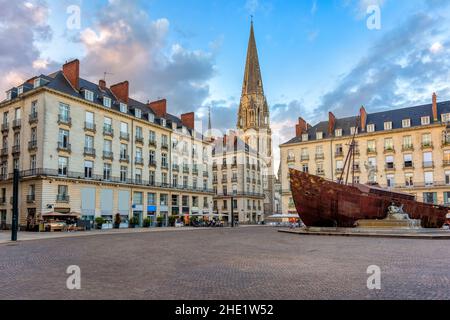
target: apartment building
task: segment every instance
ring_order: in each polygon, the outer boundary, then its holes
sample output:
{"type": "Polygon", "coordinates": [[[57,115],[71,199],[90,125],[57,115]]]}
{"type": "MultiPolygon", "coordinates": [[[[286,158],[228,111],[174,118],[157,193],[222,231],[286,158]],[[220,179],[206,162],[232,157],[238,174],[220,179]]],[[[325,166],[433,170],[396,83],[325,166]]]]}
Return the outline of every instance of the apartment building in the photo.
{"type": "Polygon", "coordinates": [[[32,78],[23,84],[8,91],[6,100],[0,103],[0,108],[2,139],[0,173],[0,223],[3,227],[11,225],[12,207],[12,171],[17,168],[21,173],[19,196],[20,226],[25,228],[32,219],[38,220],[44,213],[55,212],[64,213],[73,212],[82,214],[84,220],[92,221],[99,215],[110,221],[119,212],[123,222],[136,215],[141,222],[146,216],[166,216],[176,214],[211,215],[213,202],[212,177],[197,178],[198,170],[209,172],[207,160],[212,158],[212,144],[195,131],[192,114],[183,115],[179,118],[168,113],[166,100],[143,104],[129,96],[129,85],[127,81],[107,87],[104,79],[95,84],[80,77],[80,64],[77,59],[64,65],[61,71],[32,78]],[[183,172],[182,183],[174,183],[177,173],[173,164],[177,151],[173,144],[174,140],[186,142],[198,152],[185,154],[183,162],[190,168],[183,172]]]}
{"type": "Polygon", "coordinates": [[[263,190],[263,172],[261,160],[257,152],[237,136],[235,132],[231,131],[229,135],[215,139],[214,143],[212,172],[213,176],[213,187],[215,195],[213,209],[217,214],[227,221],[233,212],[235,221],[242,223],[249,224],[261,222],[264,220],[264,202],[265,196],[263,190]]]}
{"type": "Polygon", "coordinates": [[[341,178],[350,143],[354,134],[357,144],[355,161],[353,165],[355,183],[376,183],[383,187],[412,194],[421,202],[450,205],[450,101],[437,103],[437,94],[433,94],[431,104],[370,114],[362,106],[359,116],[339,119],[329,112],[329,119],[312,127],[301,117],[296,127],[296,136],[286,143],[280,146],[281,155],[282,205],[283,213],[296,213],[291,193],[288,169],[293,168],[335,181],[341,178]]]}

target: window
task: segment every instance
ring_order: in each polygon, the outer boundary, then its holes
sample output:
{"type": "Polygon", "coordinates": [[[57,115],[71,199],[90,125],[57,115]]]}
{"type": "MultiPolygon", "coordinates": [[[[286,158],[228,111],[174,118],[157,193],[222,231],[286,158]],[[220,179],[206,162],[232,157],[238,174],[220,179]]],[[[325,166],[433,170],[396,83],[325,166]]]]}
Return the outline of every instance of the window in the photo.
{"type": "Polygon", "coordinates": [[[188,186],[188,177],[187,176],[183,176],[183,188],[187,188],[188,186]]]}
{"type": "Polygon", "coordinates": [[[424,176],[425,180],[425,185],[428,186],[433,186],[434,182],[434,176],[433,172],[425,172],[424,176]]]}
{"type": "Polygon", "coordinates": [[[166,127],[166,120],[165,119],[161,119],[161,126],[166,127]]]}
{"type": "Polygon", "coordinates": [[[93,149],[94,145],[94,137],[87,135],[85,137],[85,148],[91,150],[93,149]]]}
{"type": "Polygon", "coordinates": [[[403,148],[404,150],[408,150],[412,148],[413,146],[412,140],[412,136],[404,136],[403,139],[403,148]]]}
{"type": "Polygon", "coordinates": [[[30,141],[35,142],[37,141],[37,129],[38,128],[35,127],[31,128],[31,132],[30,141]]]}
{"type": "Polygon", "coordinates": [[[21,95],[23,92],[23,88],[24,90],[23,86],[19,86],[21,87],[18,87],[18,95],[21,95]]]}
{"type": "Polygon", "coordinates": [[[309,172],[309,168],[308,164],[303,164],[302,166],[302,170],[304,173],[308,173],[309,172]]]}
{"type": "Polygon", "coordinates": [[[59,157],[58,160],[58,175],[65,176],[67,175],[68,171],[68,158],[64,157],[59,157]]]}
{"type": "Polygon", "coordinates": [[[59,146],[60,148],[64,148],[67,149],[69,145],[69,131],[62,129],[60,129],[59,132],[59,139],[58,137],[59,146]]]}
{"type": "Polygon", "coordinates": [[[41,84],[41,80],[42,79],[39,78],[35,79],[33,85],[34,89],[39,87],[41,84]]]}
{"type": "Polygon", "coordinates": [[[358,128],[356,127],[351,127],[350,130],[351,135],[359,134],[358,133],[358,128]]]}
{"type": "Polygon", "coordinates": [[[302,141],[308,141],[309,139],[309,135],[307,134],[302,134],[302,141]]]}
{"type": "Polygon", "coordinates": [[[386,164],[386,168],[391,169],[395,168],[394,167],[394,157],[392,156],[388,156],[385,158],[386,164]]]}
{"type": "Polygon", "coordinates": [[[155,172],[153,171],[149,171],[149,183],[150,185],[154,185],[155,183],[155,172]]]}
{"type": "Polygon", "coordinates": [[[152,206],[156,205],[156,194],[154,193],[148,193],[147,196],[147,204],[150,206],[152,206]]]}
{"type": "Polygon", "coordinates": [[[432,145],[432,138],[431,134],[423,134],[422,137],[422,146],[425,147],[431,147],[432,145]]]}
{"type": "Polygon", "coordinates": [[[412,154],[405,154],[404,157],[404,168],[413,168],[413,159],[412,154]]]}
{"type": "Polygon", "coordinates": [[[70,115],[70,106],[66,104],[62,103],[60,103],[59,106],[59,114],[60,120],[67,122],[69,121],[70,115]]]}
{"type": "Polygon", "coordinates": [[[21,109],[19,108],[17,108],[13,111],[15,111],[15,120],[20,120],[21,118],[21,109]]]}
{"type": "Polygon", "coordinates": [[[142,152],[142,148],[136,148],[136,160],[142,160],[142,156],[143,156],[142,152]]]}
{"type": "Polygon", "coordinates": [[[392,151],[394,150],[394,146],[393,139],[391,138],[386,138],[384,141],[384,145],[385,151],[392,151]]]}
{"type": "Polygon", "coordinates": [[[32,155],[30,158],[30,169],[31,171],[35,171],[36,169],[37,160],[36,159],[36,155],[32,155]]]}
{"type": "Polygon", "coordinates": [[[426,203],[433,204],[437,204],[437,193],[433,192],[427,192],[423,193],[423,201],[426,203]]]}
{"type": "Polygon", "coordinates": [[[384,125],[384,130],[392,130],[392,122],[385,122],[384,125]]]}
{"type": "Polygon", "coordinates": [[[14,146],[20,146],[20,133],[15,133],[14,136],[14,146]]]}
{"type": "Polygon", "coordinates": [[[138,118],[142,118],[142,111],[139,109],[135,109],[135,116],[138,118]]]}
{"type": "Polygon", "coordinates": [[[140,139],[144,139],[143,138],[142,128],[140,127],[136,127],[136,138],[140,139]]]}
{"type": "Polygon", "coordinates": [[[68,195],[68,186],[66,185],[58,185],[58,195],[60,199],[65,199],[68,195]]]}
{"type": "Polygon", "coordinates": [[[124,113],[128,113],[128,109],[126,104],[124,103],[120,103],[120,112],[124,113]]]}
{"type": "Polygon", "coordinates": [[[10,100],[12,99],[12,91],[10,90],[11,91],[7,91],[7,98],[5,99],[10,100]]]}
{"type": "Polygon", "coordinates": [[[168,136],[163,134],[161,137],[162,146],[163,146],[167,147],[168,145],[168,136]]]}
{"type": "Polygon", "coordinates": [[[156,143],[156,135],[155,131],[150,130],[149,133],[149,142],[153,144],[156,143]]]}
{"type": "Polygon", "coordinates": [[[423,167],[426,168],[432,168],[433,166],[433,156],[432,152],[427,152],[423,153],[423,167]]]}
{"type": "Polygon", "coordinates": [[[408,187],[412,187],[414,186],[414,182],[413,175],[412,173],[408,173],[406,174],[405,175],[405,186],[408,187]]]}
{"type": "Polygon", "coordinates": [[[85,95],[85,99],[91,101],[95,100],[94,99],[94,94],[93,92],[89,90],[86,90],[84,91],[85,95]]]}
{"type": "Polygon", "coordinates": [[[141,192],[134,192],[133,197],[133,204],[136,205],[143,205],[143,193],[141,192]]]}
{"type": "Polygon", "coordinates": [[[125,144],[121,144],[120,147],[120,158],[123,160],[128,158],[128,146],[125,144]]]}
{"type": "Polygon", "coordinates": [[[367,131],[368,133],[372,133],[375,132],[375,124],[370,124],[368,125],[367,126],[367,131]]]}
{"type": "Polygon", "coordinates": [[[450,185],[450,171],[445,171],[445,183],[446,185],[450,185]]]}
{"type": "Polygon", "coordinates": [[[322,140],[323,138],[323,132],[317,132],[316,135],[316,139],[318,140],[322,140]]]}
{"type": "Polygon", "coordinates": [[[93,177],[93,167],[94,163],[91,161],[85,161],[84,164],[84,170],[85,178],[87,178],[89,179],[93,177]]]}
{"type": "Polygon", "coordinates": [[[155,152],[154,150],[150,150],[149,153],[149,164],[152,165],[156,164],[155,152]]]}
{"type": "Polygon", "coordinates": [[[151,112],[150,114],[149,112],[148,117],[149,122],[150,122],[154,123],[155,119],[155,117],[151,112]]]}
{"type": "Polygon", "coordinates": [[[425,117],[421,117],[421,124],[424,125],[429,125],[430,123],[430,117],[428,116],[423,116],[425,117]]]}
{"type": "Polygon", "coordinates": [[[120,180],[121,182],[125,182],[127,181],[127,177],[128,169],[126,166],[121,166],[120,169],[120,180]]]}
{"type": "Polygon", "coordinates": [[[4,112],[3,115],[3,124],[6,125],[8,124],[8,117],[9,113],[8,112],[4,112]]]}
{"type": "Polygon", "coordinates": [[[376,142],[375,140],[371,140],[367,142],[367,148],[368,152],[376,152],[376,142]]]}
{"type": "Polygon", "coordinates": [[[395,186],[395,180],[394,175],[388,175],[386,176],[387,182],[387,187],[390,188],[394,188],[395,186]]]}
{"type": "Polygon", "coordinates": [[[336,168],[338,171],[342,171],[343,170],[344,162],[341,160],[337,160],[336,163],[336,168]]]}
{"type": "Polygon", "coordinates": [[[444,205],[449,206],[450,202],[450,192],[444,192],[444,205]]]}
{"type": "Polygon", "coordinates": [[[90,112],[86,112],[85,116],[86,126],[89,129],[93,129],[95,121],[94,120],[94,113],[90,112]]]}
{"type": "Polygon", "coordinates": [[[113,152],[112,151],[112,141],[110,140],[106,140],[105,138],[104,143],[104,147],[103,151],[107,153],[113,152]]]}
{"type": "Polygon", "coordinates": [[[441,117],[441,121],[445,123],[450,122],[450,113],[444,113],[446,114],[442,114],[441,117]]]}
{"type": "Polygon", "coordinates": [[[178,176],[176,175],[175,174],[172,178],[172,185],[175,189],[178,185],[178,176]]]}
{"type": "Polygon", "coordinates": [[[167,154],[166,153],[162,153],[161,156],[161,164],[163,168],[167,168],[168,166],[167,158],[167,154]]]}
{"type": "Polygon", "coordinates": [[[107,181],[109,181],[111,178],[111,164],[107,163],[104,164],[103,173],[103,179],[107,181]]]}
{"type": "Polygon", "coordinates": [[[136,169],[135,170],[135,179],[136,183],[140,184],[141,182],[142,184],[142,169],[138,168],[136,169]]]}
{"type": "Polygon", "coordinates": [[[123,133],[128,134],[128,123],[121,122],[121,127],[120,125],[121,133],[123,133]]]}
{"type": "Polygon", "coordinates": [[[403,120],[402,121],[402,128],[407,128],[411,127],[411,120],[409,119],[405,119],[403,120]]]}
{"type": "Polygon", "coordinates": [[[163,206],[167,206],[168,204],[168,195],[166,194],[160,194],[160,205],[163,206]]]}
{"type": "Polygon", "coordinates": [[[104,97],[103,99],[103,103],[104,107],[111,108],[111,99],[107,97],[104,97]]]}
{"type": "Polygon", "coordinates": [[[336,129],[335,132],[335,136],[337,137],[341,137],[342,135],[342,129],[336,129]]]}

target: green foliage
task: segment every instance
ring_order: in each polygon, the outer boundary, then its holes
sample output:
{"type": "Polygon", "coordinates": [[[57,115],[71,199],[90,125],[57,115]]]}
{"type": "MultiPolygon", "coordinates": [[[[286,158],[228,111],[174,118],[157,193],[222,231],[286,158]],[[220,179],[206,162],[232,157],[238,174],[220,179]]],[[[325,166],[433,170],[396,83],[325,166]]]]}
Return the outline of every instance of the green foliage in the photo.
{"type": "Polygon", "coordinates": [[[149,228],[153,223],[153,219],[149,217],[148,216],[145,220],[144,218],[143,225],[145,228],[149,228]]]}
{"type": "Polygon", "coordinates": [[[105,223],[105,219],[102,217],[99,217],[95,218],[95,223],[99,226],[103,225],[105,223]]]}

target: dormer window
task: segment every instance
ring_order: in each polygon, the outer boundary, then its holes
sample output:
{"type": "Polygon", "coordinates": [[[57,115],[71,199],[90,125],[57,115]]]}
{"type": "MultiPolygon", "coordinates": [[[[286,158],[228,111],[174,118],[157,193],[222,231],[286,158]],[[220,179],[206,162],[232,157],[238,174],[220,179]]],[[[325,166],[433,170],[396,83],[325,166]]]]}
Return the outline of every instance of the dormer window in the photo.
{"type": "Polygon", "coordinates": [[[111,108],[111,99],[107,97],[104,97],[103,100],[103,105],[108,108],[111,108]]]}
{"type": "Polygon", "coordinates": [[[402,128],[407,128],[411,127],[411,120],[409,119],[405,119],[403,120],[402,121],[402,128]]]}
{"type": "Polygon", "coordinates": [[[161,126],[165,127],[166,125],[166,120],[162,118],[161,119],[161,126]]]}
{"type": "Polygon", "coordinates": [[[450,122],[450,113],[445,113],[447,114],[442,114],[441,116],[441,120],[443,123],[447,123],[450,122]]]}
{"type": "Polygon", "coordinates": [[[335,132],[335,136],[337,137],[341,137],[342,135],[342,129],[336,129],[335,132]]]}
{"type": "Polygon", "coordinates": [[[384,130],[392,130],[392,122],[388,121],[389,122],[385,122],[384,125],[384,130]]]}
{"type": "Polygon", "coordinates": [[[148,117],[149,122],[153,122],[152,123],[155,121],[155,117],[154,114],[150,113],[149,112],[148,117]]]}
{"type": "Polygon", "coordinates": [[[430,123],[430,117],[428,116],[423,116],[425,117],[421,117],[421,124],[424,125],[429,125],[430,123]]]}
{"type": "Polygon", "coordinates": [[[350,130],[351,135],[359,134],[358,133],[358,128],[356,127],[351,127],[350,130]]]}
{"type": "Polygon", "coordinates": [[[89,90],[86,90],[84,91],[85,99],[89,101],[94,101],[94,94],[93,92],[89,90]]]}
{"type": "Polygon", "coordinates": [[[38,78],[34,80],[34,88],[36,88],[40,87],[41,83],[41,79],[39,78],[38,78]]]}
{"type": "Polygon", "coordinates": [[[138,109],[135,109],[135,116],[138,118],[142,118],[142,110],[138,109]]]}
{"type": "Polygon", "coordinates": [[[11,90],[6,92],[7,96],[7,98],[5,99],[10,100],[12,99],[12,91],[11,90]]]}
{"type": "Polygon", "coordinates": [[[303,134],[302,137],[302,141],[308,141],[309,139],[309,135],[307,134],[303,134]]]}
{"type": "Polygon", "coordinates": [[[128,109],[126,104],[124,103],[120,103],[120,112],[124,113],[128,113],[128,109]]]}
{"type": "Polygon", "coordinates": [[[316,139],[318,140],[322,140],[323,138],[323,132],[317,132],[316,135],[316,139]]]}
{"type": "Polygon", "coordinates": [[[367,131],[368,133],[372,133],[375,132],[375,125],[373,124],[369,124],[367,127],[367,131]]]}
{"type": "Polygon", "coordinates": [[[18,88],[18,95],[22,94],[24,92],[24,88],[25,87],[21,86],[19,87],[18,88]]]}
{"type": "Polygon", "coordinates": [[[182,127],[182,132],[183,134],[187,134],[187,130],[185,126],[182,127]]]}
{"type": "Polygon", "coordinates": [[[172,124],[172,130],[176,131],[175,130],[177,129],[177,125],[174,121],[172,124]]]}

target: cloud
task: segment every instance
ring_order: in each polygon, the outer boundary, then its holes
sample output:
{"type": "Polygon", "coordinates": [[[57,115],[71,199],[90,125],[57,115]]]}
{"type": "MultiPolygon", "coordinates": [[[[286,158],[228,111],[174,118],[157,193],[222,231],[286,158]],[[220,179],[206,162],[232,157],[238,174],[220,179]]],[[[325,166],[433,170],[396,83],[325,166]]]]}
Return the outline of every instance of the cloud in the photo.
{"type": "Polygon", "coordinates": [[[100,8],[95,20],[91,26],[83,30],[77,41],[84,45],[86,55],[81,61],[81,74],[92,81],[97,81],[105,71],[112,74],[107,77],[108,85],[125,80],[129,80],[131,93],[134,97],[143,101],[167,98],[169,112],[176,114],[197,110],[209,96],[209,80],[215,75],[214,54],[208,52],[189,50],[176,43],[168,44],[168,37],[170,29],[170,22],[165,18],[151,20],[147,13],[140,9],[136,1],[110,0],[105,7],[100,8]]]}
{"type": "Polygon", "coordinates": [[[315,111],[314,120],[325,119],[327,111],[332,110],[339,116],[345,116],[357,114],[359,107],[364,104],[370,111],[385,110],[389,108],[400,108],[431,101],[431,95],[433,91],[437,91],[441,97],[450,97],[449,82],[450,58],[449,41],[445,40],[449,30],[448,24],[441,23],[447,19],[433,12],[412,15],[395,29],[388,32],[370,48],[369,53],[361,59],[351,71],[340,79],[337,87],[323,96],[321,104],[315,111]]]}
{"type": "Polygon", "coordinates": [[[2,18],[0,22],[0,55],[0,69],[3,75],[0,79],[0,90],[3,92],[19,84],[27,78],[34,75],[33,69],[40,71],[45,71],[51,64],[50,60],[44,64],[36,44],[40,42],[50,41],[53,32],[47,23],[49,10],[46,2],[42,0],[16,1],[0,0],[1,14],[2,18]]]}

